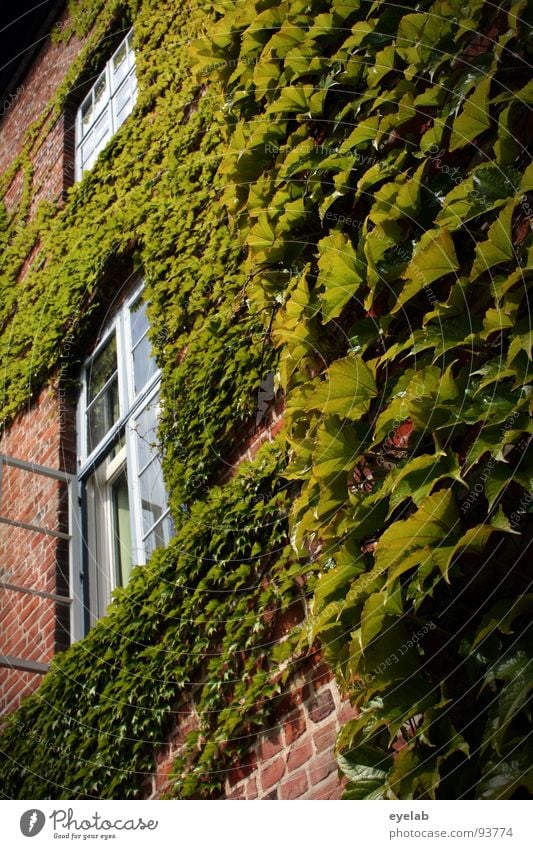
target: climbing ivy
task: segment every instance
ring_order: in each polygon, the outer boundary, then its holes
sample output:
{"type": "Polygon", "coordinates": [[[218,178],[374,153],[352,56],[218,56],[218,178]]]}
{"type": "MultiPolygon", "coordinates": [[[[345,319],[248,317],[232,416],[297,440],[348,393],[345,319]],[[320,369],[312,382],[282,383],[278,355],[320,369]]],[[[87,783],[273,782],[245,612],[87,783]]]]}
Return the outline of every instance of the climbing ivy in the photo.
{"type": "Polygon", "coordinates": [[[109,614],[85,639],[59,658],[37,694],[27,700],[2,733],[6,794],[12,796],[139,796],[156,754],[192,689],[200,720],[175,768],[172,793],[181,797],[221,794],[225,771],[266,724],[297,660],[319,639],[340,685],[362,712],[341,731],[338,746],[349,798],[511,797],[531,791],[527,702],[530,691],[530,563],[526,560],[530,478],[525,456],[528,434],[530,344],[526,288],[531,276],[530,53],[530,12],[525,2],[448,1],[395,4],[362,0],[265,0],[184,7],[139,3],[77,3],[74,31],[88,41],[47,120],[52,120],[122,17],[134,21],[140,93],[135,112],[60,208],[42,202],[31,219],[30,146],[45,125],[30,131],[28,145],[4,183],[22,166],[27,181],[20,207],[7,221],[1,265],[5,417],[8,421],[62,363],[62,344],[73,331],[81,354],[117,289],[112,271],[117,257],[132,256],[146,276],[153,345],[163,371],[161,441],[178,536],[118,593],[109,614]],[[225,486],[212,486],[223,472],[237,429],[251,419],[262,373],[273,368],[286,397],[288,469],[281,449],[270,448],[225,486]],[[304,631],[272,650],[273,614],[299,597],[301,578],[319,573],[304,631]],[[16,281],[28,251],[39,243],[39,256],[21,284],[16,281]],[[291,504],[288,553],[283,517],[291,504]]]}
{"type": "Polygon", "coordinates": [[[260,311],[276,310],[271,334],[280,352],[279,380],[286,394],[286,422],[291,461],[285,477],[302,485],[290,516],[291,543],[298,557],[312,556],[320,566],[307,639],[320,640],[340,684],[361,713],[342,729],[338,743],[340,767],[349,779],[346,798],[498,798],[519,796],[533,790],[528,704],[531,690],[531,561],[526,555],[530,539],[531,467],[528,463],[531,342],[527,293],[532,273],[531,62],[531,12],[526,3],[452,0],[396,4],[377,0],[295,0],[250,2],[220,3],[220,22],[193,47],[199,80],[216,76],[223,86],[228,151],[219,170],[228,180],[224,198],[248,251],[248,299],[260,311]]]}
{"type": "Polygon", "coordinates": [[[288,556],[285,517],[294,491],[279,476],[285,461],[282,446],[269,446],[222,488],[216,487],[238,455],[240,440],[254,431],[259,385],[277,361],[260,316],[246,299],[242,249],[219,200],[224,179],[216,174],[224,150],[216,86],[204,87],[191,76],[187,47],[212,21],[202,4],[89,2],[73,4],[72,25],[53,34],[66,40],[73,31],[86,41],[58,96],[28,133],[23,152],[4,177],[3,188],[23,168],[26,188],[18,207],[3,215],[3,249],[0,257],[1,305],[2,421],[7,425],[48,380],[60,378],[61,388],[76,397],[79,368],[135,269],[143,271],[153,350],[162,369],[160,439],[176,535],[170,547],[155,553],[146,567],[136,569],[126,589],[117,590],[109,612],[84,639],[56,658],[40,689],[13,716],[0,736],[4,795],[22,798],[141,797],[165,742],[175,734],[181,716],[188,711],[192,694],[199,725],[184,742],[183,759],[177,764],[170,793],[179,796],[217,796],[223,792],[225,776],[277,708],[300,657],[289,637],[277,650],[273,636],[280,614],[301,595],[300,564],[288,556]],[[105,62],[114,34],[133,23],[139,95],[134,111],[82,180],[71,188],[64,203],[35,202],[29,154],[79,88],[105,62]],[[20,271],[33,248],[36,253],[23,277],[20,271]]]}
{"type": "Polygon", "coordinates": [[[132,798],[151,791],[150,777],[154,771],[154,760],[193,702],[199,724],[189,735],[170,791],[179,797],[218,796],[223,791],[226,772],[249,747],[280,701],[292,666],[281,672],[281,648],[272,654],[272,637],[278,616],[298,595],[295,565],[286,544],[286,514],[289,496],[278,475],[284,459],[278,447],[267,445],[254,465],[247,464],[225,488],[212,488],[206,502],[196,501],[167,550],[157,550],[146,567],[135,569],[127,586],[116,591],[107,615],[99,621],[86,638],[56,657],[38,692],[27,699],[9,721],[0,738],[4,795],[17,798],[132,798]]]}

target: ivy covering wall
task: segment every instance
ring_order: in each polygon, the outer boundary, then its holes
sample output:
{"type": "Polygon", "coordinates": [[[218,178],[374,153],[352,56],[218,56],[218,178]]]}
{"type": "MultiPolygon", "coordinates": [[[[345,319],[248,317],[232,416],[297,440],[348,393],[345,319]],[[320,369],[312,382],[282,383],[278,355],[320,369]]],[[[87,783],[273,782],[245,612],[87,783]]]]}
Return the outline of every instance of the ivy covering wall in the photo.
{"type": "Polygon", "coordinates": [[[216,72],[225,89],[228,152],[221,170],[228,178],[226,201],[248,247],[251,301],[258,309],[279,303],[272,331],[280,352],[291,463],[284,477],[301,483],[301,494],[290,515],[291,543],[299,556],[313,556],[321,566],[309,623],[309,640],[319,638],[340,683],[362,712],[340,732],[340,765],[349,779],[347,798],[501,798],[533,790],[528,703],[531,691],[531,559],[527,557],[531,483],[525,450],[529,437],[531,338],[527,291],[532,269],[531,8],[524,2],[367,2],[363,0],[288,0],[284,2],[222,3],[219,27],[195,46],[200,75],[216,72]]]}
{"type": "MultiPolygon", "coordinates": [[[[275,355],[259,314],[246,303],[243,249],[220,203],[222,180],[216,174],[223,150],[220,123],[214,118],[221,97],[191,77],[188,44],[211,23],[208,9],[176,3],[109,4],[75,4],[72,27],[56,34],[66,39],[72,29],[88,39],[47,120],[50,126],[69,96],[108,56],[110,36],[134,24],[137,74],[140,92],[135,110],[83,180],[72,188],[63,207],[43,202],[30,220],[31,192],[5,222],[1,270],[3,418],[8,423],[52,375],[76,393],[75,379],[113,300],[122,296],[131,267],[140,268],[145,279],[154,350],[162,369],[162,410],[160,434],[167,480],[177,533],[171,548],[156,552],[147,567],[136,570],[127,588],[118,590],[112,608],[83,641],[56,658],[38,693],[26,700],[1,735],[3,794],[19,798],[128,798],[144,795],[156,757],[194,701],[200,727],[189,735],[182,764],[176,764],[174,795],[213,796],[222,793],[227,769],[247,750],[278,705],[298,660],[289,640],[274,651],[273,633],[282,612],[301,597],[301,565],[288,556],[286,518],[293,487],[279,477],[285,457],[279,445],[265,446],[260,456],[221,489],[213,485],[225,474],[242,432],[254,427],[261,379],[274,367],[275,355]],[[35,244],[40,248],[26,277],[17,281],[24,259],[35,244]],[[290,654],[293,660],[284,673],[279,665],[290,654]]],[[[3,180],[6,187],[20,165],[29,181],[29,149],[40,128],[31,128],[27,148],[3,180]]]]}
{"type": "Polygon", "coordinates": [[[154,344],[163,372],[162,444],[177,537],[120,591],[109,613],[83,641],[58,658],[38,693],[26,701],[1,736],[6,795],[23,798],[139,795],[157,750],[190,688],[203,721],[174,775],[176,796],[217,795],[228,764],[250,748],[291,678],[281,661],[303,656],[319,641],[340,685],[362,712],[340,732],[339,763],[349,779],[348,798],[497,798],[523,795],[532,789],[528,702],[531,689],[531,564],[527,557],[530,478],[525,452],[530,434],[528,374],[531,360],[527,287],[531,276],[533,171],[527,149],[531,144],[530,19],[526,2],[424,2],[399,4],[348,0],[230,2],[217,5],[81,3],[73,23],[81,35],[96,21],[85,50],[58,97],[57,110],[93,61],[97,67],[116,22],[133,20],[140,94],[135,111],[61,209],[44,203],[29,223],[30,192],[6,225],[1,266],[5,416],[12,417],[62,362],[62,342],[75,326],[80,353],[88,340],[87,321],[113,297],[101,284],[115,256],[133,255],[146,277],[154,344]],[[236,430],[255,415],[258,383],[271,368],[286,397],[286,443],[269,447],[224,487],[215,487],[236,430]],[[313,602],[304,628],[276,648],[272,641],[273,611],[286,609],[299,595],[302,575],[313,602]],[[39,259],[22,284],[16,284],[22,261],[38,241],[39,259]]]}

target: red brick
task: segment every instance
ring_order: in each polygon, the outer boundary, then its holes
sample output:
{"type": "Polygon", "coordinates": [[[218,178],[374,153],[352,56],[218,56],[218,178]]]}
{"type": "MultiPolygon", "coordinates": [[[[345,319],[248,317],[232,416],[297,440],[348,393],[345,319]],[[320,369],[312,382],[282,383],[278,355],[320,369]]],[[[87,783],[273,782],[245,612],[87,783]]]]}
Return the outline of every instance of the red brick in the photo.
{"type": "Polygon", "coordinates": [[[313,736],[313,740],[316,752],[319,753],[327,749],[332,749],[334,745],[337,734],[337,724],[335,720],[330,720],[318,729],[313,736]]]}
{"type": "Polygon", "coordinates": [[[259,756],[260,760],[267,760],[281,751],[283,747],[283,742],[282,729],[281,728],[271,731],[267,736],[262,738],[259,745],[259,756]]]}
{"type": "Polygon", "coordinates": [[[290,745],[302,735],[306,729],[305,716],[301,710],[297,710],[290,714],[287,718],[285,726],[285,737],[287,745],[290,745]]]}
{"type": "Polygon", "coordinates": [[[320,756],[316,757],[310,765],[310,769],[309,773],[311,786],[313,786],[324,780],[333,773],[337,773],[338,769],[336,760],[332,752],[326,752],[320,756]]]}
{"type": "Polygon", "coordinates": [[[229,770],[228,777],[229,784],[233,785],[250,775],[257,767],[257,756],[252,752],[243,758],[239,763],[229,770]]]}
{"type": "Polygon", "coordinates": [[[273,639],[278,640],[285,636],[293,630],[295,626],[302,622],[305,617],[305,610],[302,602],[298,601],[277,617],[273,634],[273,639]]]}
{"type": "Polygon", "coordinates": [[[308,705],[308,712],[310,717],[313,722],[318,724],[335,710],[335,705],[332,694],[329,688],[321,691],[315,696],[310,699],[308,705]]]}
{"type": "Polygon", "coordinates": [[[226,797],[227,800],[240,800],[244,799],[244,788],[241,786],[233,789],[226,797]]]}
{"type": "Polygon", "coordinates": [[[285,762],[283,757],[280,756],[274,760],[261,770],[261,786],[263,790],[267,790],[279,782],[285,771],[285,762]]]}
{"type": "Polygon", "coordinates": [[[289,778],[280,786],[280,797],[285,800],[296,799],[302,796],[309,789],[307,777],[305,772],[300,772],[289,778]]]}
{"type": "Polygon", "coordinates": [[[155,776],[155,792],[159,795],[165,792],[169,787],[170,782],[169,777],[173,764],[173,760],[169,759],[158,766],[155,776]]]}
{"type": "Polygon", "coordinates": [[[336,800],[341,799],[345,782],[339,779],[337,775],[332,774],[330,777],[315,787],[313,787],[310,794],[310,798],[314,800],[336,800]]]}
{"type": "MultiPolygon", "coordinates": [[[[323,663],[321,663],[312,669],[312,677],[310,683],[310,687],[313,687],[315,691],[319,689],[324,685],[330,682],[333,678],[333,674],[329,668],[323,663]]],[[[308,695],[312,695],[311,691],[308,695]]]]}
{"type": "Polygon", "coordinates": [[[313,755],[313,748],[310,740],[303,742],[298,742],[289,753],[287,764],[288,773],[292,771],[308,761],[313,755]]]}
{"type": "Polygon", "coordinates": [[[342,725],[349,721],[358,717],[359,713],[358,709],[354,707],[348,702],[344,702],[341,706],[337,714],[338,718],[339,724],[342,725]]]}
{"type": "Polygon", "coordinates": [[[251,800],[256,799],[258,795],[257,790],[257,782],[255,777],[253,777],[247,782],[246,786],[245,795],[246,799],[251,800]]]}

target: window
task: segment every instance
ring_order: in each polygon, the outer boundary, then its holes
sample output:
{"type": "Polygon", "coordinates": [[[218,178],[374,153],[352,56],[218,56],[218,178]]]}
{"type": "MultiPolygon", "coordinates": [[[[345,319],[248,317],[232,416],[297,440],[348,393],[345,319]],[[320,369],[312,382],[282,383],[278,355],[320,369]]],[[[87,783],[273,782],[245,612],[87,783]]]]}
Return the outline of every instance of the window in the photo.
{"type": "Polygon", "coordinates": [[[110,139],[118,130],[132,110],[136,100],[137,86],[135,71],[135,59],[132,44],[132,30],[121,43],[88,93],[77,112],[76,123],[76,179],[80,180],[84,172],[92,167],[98,155],[110,139]]]}
{"type": "Polygon", "coordinates": [[[163,479],[157,437],[160,375],[150,349],[146,308],[138,287],[135,293],[127,299],[83,369],[81,382],[82,388],[78,407],[79,473],[82,494],[83,532],[85,541],[84,586],[85,607],[90,610],[89,625],[105,613],[112,589],[127,584],[133,565],[144,564],[153,550],[168,543],[173,531],[163,479]]]}

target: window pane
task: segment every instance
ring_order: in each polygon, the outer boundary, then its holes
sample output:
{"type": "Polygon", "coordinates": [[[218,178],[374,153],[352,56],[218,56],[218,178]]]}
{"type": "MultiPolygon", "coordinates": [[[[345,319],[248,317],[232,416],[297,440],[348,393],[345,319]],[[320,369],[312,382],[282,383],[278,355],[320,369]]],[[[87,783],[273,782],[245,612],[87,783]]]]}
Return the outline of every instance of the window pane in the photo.
{"type": "Polygon", "coordinates": [[[103,149],[111,135],[111,126],[109,113],[109,109],[107,108],[95,123],[93,132],[94,136],[94,145],[97,154],[103,149]]]}
{"type": "Polygon", "coordinates": [[[119,408],[118,377],[116,373],[110,382],[88,409],[87,414],[88,446],[88,453],[92,452],[119,418],[119,408]]]}
{"type": "Polygon", "coordinates": [[[167,502],[161,466],[159,461],[156,457],[139,477],[140,483],[142,516],[143,522],[143,532],[145,533],[160,519],[167,508],[167,502]]]}
{"type": "Polygon", "coordinates": [[[125,470],[112,485],[113,523],[116,581],[118,586],[123,586],[128,582],[132,567],[132,549],[129,499],[127,478],[125,470]]]}
{"type": "Polygon", "coordinates": [[[151,532],[145,540],[145,547],[146,557],[148,558],[156,548],[167,545],[174,533],[174,526],[170,516],[166,516],[151,532]]]}
{"type": "Polygon", "coordinates": [[[144,336],[142,340],[135,349],[133,353],[134,373],[134,390],[136,395],[141,391],[151,378],[157,372],[157,366],[154,357],[152,356],[150,343],[148,336],[144,336]]]}
{"type": "Polygon", "coordinates": [[[94,95],[94,112],[96,117],[106,104],[108,99],[107,88],[107,80],[105,72],[104,72],[97,81],[93,89],[94,95]]]}
{"type": "Polygon", "coordinates": [[[130,313],[132,347],[135,347],[136,344],[146,332],[148,330],[149,326],[147,315],[147,308],[146,303],[139,298],[132,307],[130,313]]]}
{"type": "Polygon", "coordinates": [[[134,394],[137,395],[142,390],[157,371],[157,365],[151,351],[151,346],[147,334],[149,327],[146,304],[139,298],[132,307],[130,313],[130,321],[134,376],[134,394]]]}
{"type": "Polygon", "coordinates": [[[89,403],[99,394],[109,379],[113,376],[117,369],[116,335],[113,332],[109,341],[104,348],[94,359],[88,368],[86,377],[89,403]]]}
{"type": "Polygon", "coordinates": [[[115,72],[126,59],[128,50],[127,46],[127,42],[125,39],[120,45],[113,57],[113,68],[115,72]]]}
{"type": "Polygon", "coordinates": [[[159,398],[156,396],[137,418],[135,425],[138,461],[138,467],[140,471],[153,459],[159,454],[159,448],[157,440],[157,422],[159,398]]]}
{"type": "Polygon", "coordinates": [[[96,157],[95,146],[95,140],[94,131],[90,130],[85,137],[80,149],[81,153],[80,152],[81,167],[82,171],[85,169],[90,168],[96,157]]]}
{"type": "Polygon", "coordinates": [[[114,91],[116,91],[128,73],[129,68],[129,64],[127,60],[128,54],[127,43],[124,41],[119,47],[112,60],[112,86],[114,91]]]}
{"type": "Polygon", "coordinates": [[[115,118],[115,129],[119,128],[133,109],[135,103],[136,87],[136,81],[133,68],[129,76],[115,93],[113,101],[115,118]]]}
{"type": "Polygon", "coordinates": [[[81,119],[82,135],[84,136],[90,127],[93,121],[94,117],[93,102],[92,97],[92,91],[81,106],[81,119]]]}

